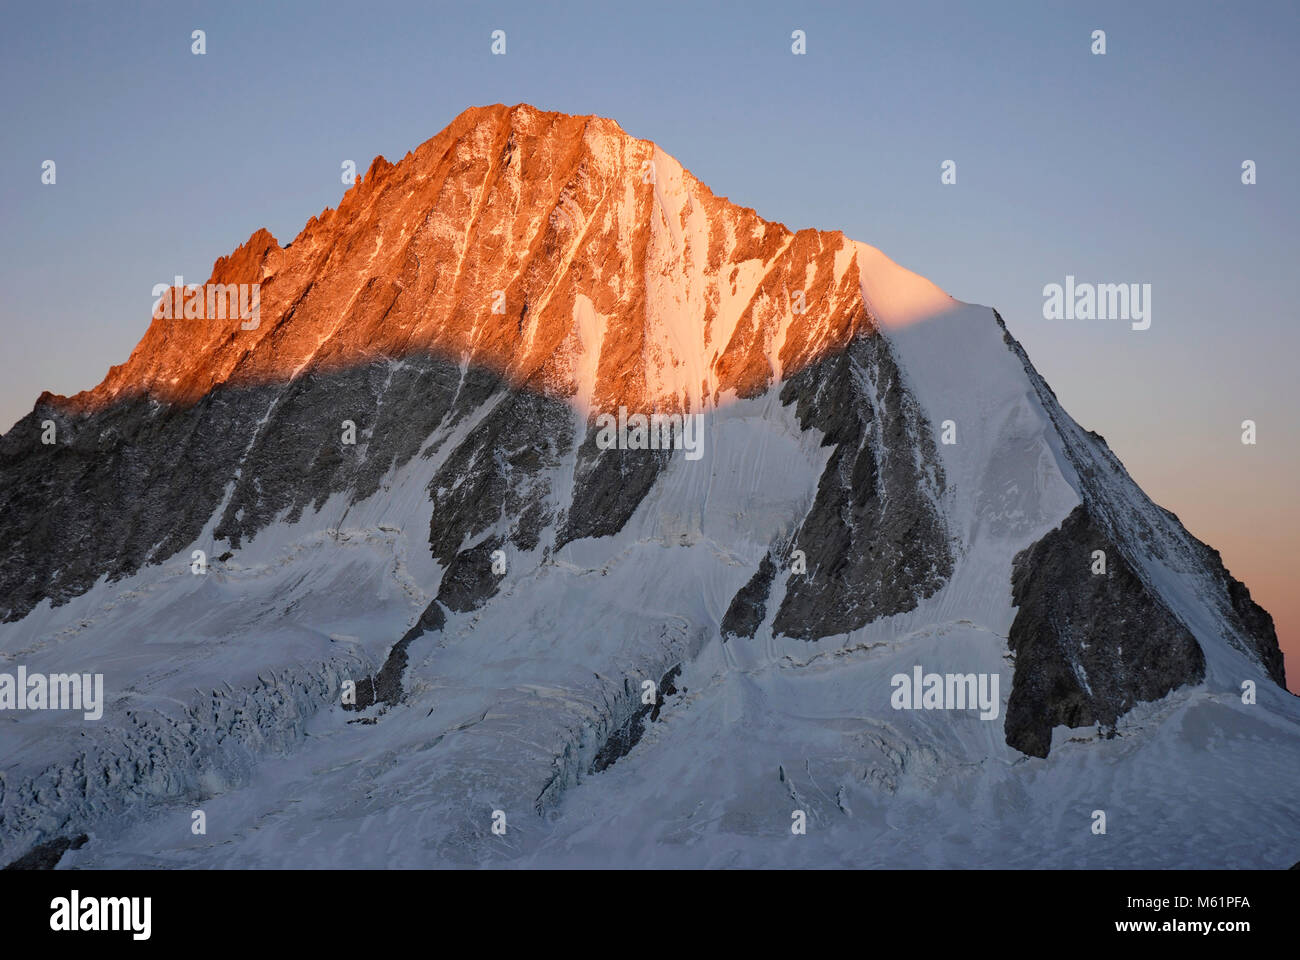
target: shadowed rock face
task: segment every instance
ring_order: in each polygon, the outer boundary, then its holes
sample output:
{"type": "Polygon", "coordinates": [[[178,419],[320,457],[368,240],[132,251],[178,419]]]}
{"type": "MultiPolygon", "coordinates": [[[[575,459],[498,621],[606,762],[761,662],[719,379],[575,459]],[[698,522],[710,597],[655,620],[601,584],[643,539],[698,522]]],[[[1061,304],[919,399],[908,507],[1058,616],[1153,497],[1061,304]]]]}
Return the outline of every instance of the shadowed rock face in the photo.
{"type": "Polygon", "coordinates": [[[547,509],[551,473],[574,445],[574,413],[565,403],[524,390],[512,390],[499,400],[451,453],[428,486],[432,504],[430,539],[434,557],[447,564],[474,539],[497,525],[509,529],[509,537],[524,551],[532,550],[537,545],[540,531],[554,519],[547,509]]]}
{"type": "MultiPolygon", "coordinates": [[[[357,369],[304,376],[284,386],[218,387],[193,406],[168,405],[137,397],[91,413],[70,413],[58,406],[41,402],[0,441],[0,537],[7,546],[0,563],[0,613],[7,621],[20,619],[45,597],[58,604],[89,589],[102,574],[114,580],[132,574],[148,563],[163,561],[194,541],[219,509],[214,535],[236,548],[279,516],[291,523],[335,493],[347,491],[354,502],[376,493],[386,472],[416,456],[439,427],[447,432],[503,384],[494,375],[480,371],[465,374],[443,359],[428,357],[375,361],[357,369]],[[44,419],[56,422],[55,444],[42,444],[40,438],[44,419]],[[356,444],[344,444],[343,421],[355,424],[356,444]]],[[[470,518],[460,517],[441,528],[442,543],[459,541],[476,530],[470,518]]]]}
{"type": "Polygon", "coordinates": [[[555,468],[573,451],[576,418],[568,403],[522,388],[509,388],[491,371],[465,370],[437,357],[408,357],[330,373],[310,372],[282,387],[219,387],[189,408],[133,398],[96,412],[73,413],[43,402],[0,440],[0,535],[7,547],[0,561],[0,617],[17,621],[44,598],[59,604],[89,589],[102,574],[115,580],[172,556],[196,539],[215,514],[214,536],[236,549],[276,519],[294,523],[334,494],[345,493],[354,504],[379,492],[387,474],[418,455],[428,457],[455,443],[430,482],[430,552],[447,568],[440,597],[451,610],[473,609],[495,592],[498,576],[490,574],[492,552],[509,544],[531,552],[548,526],[564,520],[560,544],[577,537],[608,535],[620,531],[668,459],[665,451],[596,451],[592,433],[578,461],[575,504],[558,518],[551,485],[555,468]],[[452,435],[466,417],[487,410],[460,440],[452,435]],[[42,421],[55,422],[55,444],[41,443],[42,421]],[[355,427],[355,444],[344,443],[345,420],[355,427]]]}
{"type": "Polygon", "coordinates": [[[565,524],[557,537],[557,547],[584,537],[610,536],[621,530],[668,463],[671,451],[655,450],[600,450],[595,443],[596,431],[593,426],[579,451],[575,472],[573,502],[565,524]]]}
{"type": "Polygon", "coordinates": [[[1205,659],[1193,635],[1144,585],[1081,504],[1058,528],[1015,557],[1012,579],[1014,601],[1019,608],[1007,641],[1015,657],[1015,672],[1005,720],[1006,743],[1028,755],[1047,757],[1054,725],[1082,727],[1097,724],[1112,731],[1117,719],[1140,701],[1152,701],[1185,684],[1200,682],[1204,677],[1205,659]],[[1105,551],[1106,573],[1093,574],[1093,551],[1105,551]]]}
{"type": "Polygon", "coordinates": [[[1264,665],[1271,679],[1284,688],[1286,684],[1283,655],[1278,642],[1273,618],[1268,612],[1253,600],[1246,585],[1230,576],[1223,567],[1220,554],[1206,546],[1207,551],[1213,556],[1225,582],[1229,599],[1243,626],[1255,653],[1264,665]]]}
{"type": "Polygon", "coordinates": [[[258,419],[275,397],[271,390],[256,389],[213,396],[186,410],[160,405],[139,397],[88,416],[69,414],[42,400],[0,440],[0,538],[0,618],[18,621],[45,597],[58,604],[88,590],[102,574],[114,579],[132,574],[147,562],[164,560],[194,540],[219,506],[232,470],[249,441],[247,424],[258,419]],[[40,439],[44,420],[54,421],[56,444],[43,444],[40,439]]]}
{"type": "Polygon", "coordinates": [[[807,555],[807,574],[792,574],[772,629],[790,636],[814,639],[855,629],[880,618],[913,609],[921,599],[935,593],[951,575],[952,563],[945,523],[936,505],[945,485],[929,423],[907,391],[884,336],[869,335],[857,337],[846,351],[823,359],[788,379],[780,394],[784,404],[793,402],[802,428],[816,428],[824,434],[823,445],[836,445],[820,480],[815,501],[793,545],[807,555]]]}
{"type": "MultiPolygon", "coordinates": [[[[500,383],[477,375],[462,388],[460,370],[444,360],[429,357],[396,361],[375,361],[357,369],[325,374],[310,372],[289,383],[261,412],[245,407],[246,417],[238,427],[248,445],[239,462],[220,464],[231,478],[238,467],[234,489],[215,529],[216,537],[229,540],[234,548],[283,513],[286,522],[296,522],[307,508],[319,508],[331,494],[348,490],[354,503],[377,492],[384,474],[412,459],[441,424],[452,425],[478,405],[481,394],[500,383]],[[355,427],[355,444],[344,443],[344,422],[355,427]]],[[[199,427],[206,434],[210,425],[199,427]]]]}

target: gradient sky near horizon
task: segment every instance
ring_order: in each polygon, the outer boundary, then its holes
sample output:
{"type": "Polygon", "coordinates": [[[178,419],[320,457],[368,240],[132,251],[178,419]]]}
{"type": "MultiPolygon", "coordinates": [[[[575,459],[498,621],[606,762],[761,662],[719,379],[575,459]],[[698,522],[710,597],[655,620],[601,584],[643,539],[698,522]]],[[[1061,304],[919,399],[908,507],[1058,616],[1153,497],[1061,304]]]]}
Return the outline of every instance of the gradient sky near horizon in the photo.
{"type": "Polygon", "coordinates": [[[126,357],[147,328],[154,283],[206,280],[214,262],[264,225],[283,243],[342,195],[341,162],[401,157],[472,105],[527,102],[540,108],[613,117],[631,134],[656,141],[717,193],[794,228],[836,229],[876,246],[960,299],[995,306],[1076,421],[1102,434],[1143,488],[1215,549],[1276,620],[1293,690],[1300,690],[1300,593],[1293,587],[1300,522],[1296,272],[1300,257],[1300,122],[1300,4],[1163,3],[655,3],[629,4],[7,3],[0,47],[3,236],[0,240],[0,430],[26,414],[43,389],[67,395],[93,386],[126,357]],[[1069,275],[1083,282],[1152,284],[1152,327],[1139,333],[1122,320],[1044,320],[1043,287],[1069,275]],[[1258,445],[1240,443],[1242,420],[1258,422],[1258,445]],[[507,55],[489,53],[494,29],[507,31],[507,55]],[[41,185],[41,162],[57,161],[57,184],[41,185]],[[191,54],[191,30],[206,30],[206,55],[191,54]],[[1106,30],[1107,54],[1090,53],[1092,30],[1106,30]],[[1241,184],[1242,161],[1256,161],[1258,184],[1241,184]],[[792,30],[806,31],[807,54],[791,54],[792,30]],[[957,184],[940,184],[942,161],[956,162],[957,184]]]}

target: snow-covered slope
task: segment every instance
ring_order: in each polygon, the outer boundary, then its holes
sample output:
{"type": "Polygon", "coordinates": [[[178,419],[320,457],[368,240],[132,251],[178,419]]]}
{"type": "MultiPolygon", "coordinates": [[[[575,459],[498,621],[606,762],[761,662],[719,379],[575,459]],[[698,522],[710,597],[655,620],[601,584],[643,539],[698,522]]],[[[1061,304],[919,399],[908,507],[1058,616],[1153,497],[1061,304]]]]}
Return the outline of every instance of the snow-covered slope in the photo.
{"type": "Polygon", "coordinates": [[[223,263],[271,278],[258,337],[154,327],[128,364],[80,399],[47,398],[0,443],[7,622],[0,624],[0,670],[103,672],[109,697],[102,721],[52,711],[0,713],[0,862],[85,833],[61,866],[788,865],[975,866],[1286,866],[1300,859],[1292,801],[1300,792],[1300,707],[1284,689],[1272,623],[1207,549],[1143,495],[1101,441],[1068,418],[992,309],[960,303],[871,247],[831,234],[786,231],[713,196],[666,154],[604,122],[519,108],[472,111],[396,166],[376,162],[361,189],[282,250],[267,237],[223,263]],[[702,414],[704,452],[599,449],[594,418],[617,407],[702,414]],[[915,670],[998,679],[994,709],[897,709],[895,678],[915,670]],[[56,420],[63,447],[39,448],[41,420],[56,420]],[[356,447],[339,445],[342,421],[358,424],[356,447]],[[491,313],[493,289],[507,290],[508,316],[491,313]],[[190,573],[194,549],[210,558],[206,574],[190,573]],[[194,810],[205,811],[207,834],[190,831],[194,810]]]}

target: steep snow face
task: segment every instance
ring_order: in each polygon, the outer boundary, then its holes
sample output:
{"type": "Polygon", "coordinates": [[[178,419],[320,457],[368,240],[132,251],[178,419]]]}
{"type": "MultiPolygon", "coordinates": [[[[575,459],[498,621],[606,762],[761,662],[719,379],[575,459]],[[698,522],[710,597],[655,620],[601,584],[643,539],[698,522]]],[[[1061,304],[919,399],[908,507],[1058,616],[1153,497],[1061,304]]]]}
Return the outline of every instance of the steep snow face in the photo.
{"type": "Polygon", "coordinates": [[[942,464],[947,483],[942,508],[960,560],[962,584],[951,596],[951,609],[1005,638],[1014,614],[1008,572],[1011,559],[1060,523],[1080,501],[1074,471],[1061,454],[1053,423],[1038,401],[1017,358],[1007,348],[990,309],[954,301],[931,283],[889,260],[875,248],[859,245],[864,300],[881,310],[881,328],[900,366],[909,391],[924,409],[942,464]]]}
{"type": "Polygon", "coordinates": [[[1298,857],[1278,847],[1300,777],[1297,701],[1285,693],[1270,621],[1206,548],[1145,497],[1102,443],[1068,418],[991,309],[960,303],[873,248],[818,230],[794,233],[714,196],[668,155],[599,118],[565,117],[524,107],[472,110],[396,165],[377,159],[362,182],[283,249],[264,231],[213,269],[223,283],[262,278],[262,324],[248,337],[215,323],[154,324],[128,363],[72,402],[48,397],[0,442],[3,670],[104,672],[109,701],[102,722],[40,711],[7,714],[0,752],[0,862],[83,830],[91,836],[63,865],[763,864],[1153,866],[1280,866],[1298,857]],[[702,415],[702,451],[601,448],[593,418],[621,407],[702,415]],[[981,708],[906,709],[896,681],[917,671],[977,678],[991,697],[981,708]],[[1091,834],[1091,811],[1101,808],[1124,843],[1091,834]],[[1090,580],[1094,539],[1112,558],[1103,582],[1090,580]],[[38,443],[44,418],[57,422],[59,444],[38,443]],[[208,813],[208,835],[190,833],[190,812],[208,813]],[[1242,702],[1241,681],[1258,683],[1258,703],[1242,702]],[[207,554],[207,573],[190,573],[193,550],[207,554]],[[790,833],[795,810],[808,820],[807,835],[790,833]],[[1141,645],[1155,624],[1167,643],[1141,645]]]}

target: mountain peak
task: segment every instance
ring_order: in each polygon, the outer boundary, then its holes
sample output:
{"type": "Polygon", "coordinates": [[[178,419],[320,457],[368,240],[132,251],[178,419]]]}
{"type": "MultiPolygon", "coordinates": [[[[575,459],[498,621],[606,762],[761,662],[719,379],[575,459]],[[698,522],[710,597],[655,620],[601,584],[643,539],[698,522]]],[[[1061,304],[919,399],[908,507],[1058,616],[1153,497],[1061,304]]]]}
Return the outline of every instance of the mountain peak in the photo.
{"type": "MultiPolygon", "coordinates": [[[[131,357],[66,416],[51,396],[0,440],[0,645],[44,678],[92,663],[112,666],[101,724],[9,717],[0,805],[0,849],[41,853],[49,824],[89,836],[111,857],[167,832],[127,824],[213,795],[212,784],[271,783],[219,848],[280,865],[313,860],[323,830],[339,863],[541,862],[559,849],[627,850],[627,824],[642,823],[655,852],[732,864],[745,836],[795,856],[905,863],[916,856],[916,836],[880,828],[880,810],[902,810],[898,822],[930,823],[936,809],[988,812],[988,838],[1028,836],[1038,847],[993,852],[1031,864],[1150,860],[1148,845],[1096,844],[1083,813],[1064,847],[1060,822],[1102,768],[1116,795],[1156,799],[1122,811],[1123,829],[1169,847],[1168,771],[1207,756],[1206,783],[1288,772],[1277,788],[1226,818],[1239,796],[1195,810],[1194,834],[1236,858],[1249,842],[1269,864],[1295,795],[1300,702],[1288,694],[1273,622],[1209,549],[1145,495],[1102,441],[1073,421],[993,310],[960,303],[875,249],[833,232],[789,229],[714,195],[665,152],[602,121],[519,107],[477,107],[394,164],[378,156],[357,183],[283,247],[264,229],[214,265],[211,285],[235,297],[214,317],[204,291],[162,290],[152,325],[131,357]],[[535,819],[509,844],[482,845],[487,810],[535,819]],[[253,764],[291,751],[304,780],[284,791],[253,764]],[[789,844],[788,800],[797,803],[829,845],[789,844]],[[362,806],[347,801],[377,755],[394,756],[362,806]],[[342,805],[285,804],[285,796],[345,798],[342,805]],[[357,812],[385,831],[338,829],[357,812]],[[688,845],[681,829],[709,818],[688,845]]],[[[166,855],[211,866],[214,847],[184,835],[166,855]]],[[[987,867],[989,850],[963,835],[944,856],[987,867]]],[[[222,807],[242,817],[239,786],[222,807]]]]}
{"type": "Polygon", "coordinates": [[[215,265],[209,284],[258,284],[259,317],[157,316],[127,363],[114,368],[96,389],[73,398],[71,406],[97,408],[124,396],[147,395],[164,402],[193,403],[215,385],[286,381],[309,370],[339,369],[374,359],[427,353],[485,366],[522,385],[592,406],[699,409],[728,395],[749,396],[846,342],[874,310],[886,322],[943,306],[950,298],[871,248],[854,244],[837,231],[791,230],[717,196],[653,142],[630,137],[614,120],[499,105],[471,108],[395,164],[378,155],[335,208],[322,211],[283,249],[264,228],[215,265]]]}

